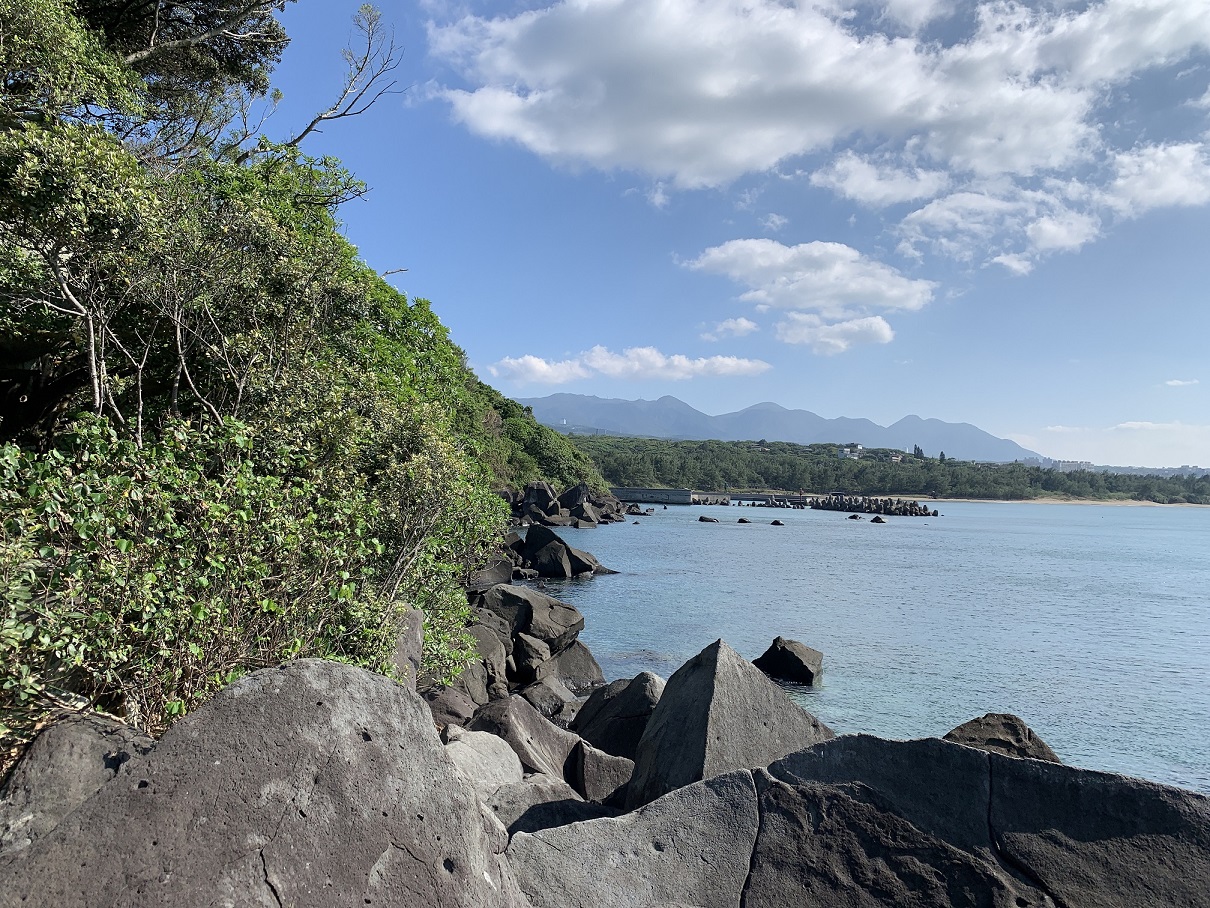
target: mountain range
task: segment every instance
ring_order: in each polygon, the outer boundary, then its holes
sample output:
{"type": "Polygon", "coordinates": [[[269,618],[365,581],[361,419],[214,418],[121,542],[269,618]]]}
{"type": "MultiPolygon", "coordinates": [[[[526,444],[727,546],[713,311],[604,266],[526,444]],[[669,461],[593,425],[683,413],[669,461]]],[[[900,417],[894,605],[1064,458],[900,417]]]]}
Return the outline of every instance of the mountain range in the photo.
{"type": "Polygon", "coordinates": [[[559,392],[548,397],[519,399],[521,405],[531,407],[536,420],[565,433],[629,435],[673,439],[759,440],[784,441],[805,444],[817,443],[860,444],[868,448],[891,448],[910,451],[918,444],[929,457],[941,454],[961,460],[1005,462],[1042,456],[1010,440],[996,437],[968,423],[952,423],[910,415],[885,428],[867,419],[843,417],[828,419],[806,410],[792,410],[771,402],[762,402],[738,411],[712,417],[669,395],[653,401],[612,399],[559,392]]]}

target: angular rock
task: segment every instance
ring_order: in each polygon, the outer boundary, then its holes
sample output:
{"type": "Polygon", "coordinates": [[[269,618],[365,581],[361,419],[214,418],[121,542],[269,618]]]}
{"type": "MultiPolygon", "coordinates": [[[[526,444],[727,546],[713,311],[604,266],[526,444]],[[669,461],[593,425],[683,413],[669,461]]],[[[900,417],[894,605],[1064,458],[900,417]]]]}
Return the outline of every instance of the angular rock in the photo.
{"type": "Polygon", "coordinates": [[[477,705],[464,691],[448,687],[439,687],[422,692],[430,710],[433,723],[440,728],[451,724],[461,726],[465,725],[475,713],[477,705]]]}
{"type": "Polygon", "coordinates": [[[773,678],[808,685],[814,685],[822,674],[823,654],[797,641],[778,636],[774,640],[766,652],[753,661],[754,665],[773,678]]]}
{"type": "Polygon", "coordinates": [[[593,691],[570,727],[593,746],[613,755],[634,760],[639,742],[665,687],[664,680],[650,672],[644,672],[630,680],[620,680],[593,691]]]}
{"type": "Polygon", "coordinates": [[[834,737],[832,731],[790,700],[783,690],[719,639],[678,669],[668,681],[636,750],[634,777],[627,789],[626,804],[629,809],[645,804],[674,789],[736,769],[763,766],[785,754],[834,737]]]}
{"type": "Polygon", "coordinates": [[[486,800],[486,805],[506,827],[509,835],[519,832],[530,832],[615,814],[611,809],[584,801],[577,792],[562,780],[539,773],[528,776],[524,781],[502,786],[486,800]]]}
{"type": "Polygon", "coordinates": [[[585,696],[605,683],[601,668],[587,647],[577,640],[555,658],[554,675],[576,696],[585,696]]]}
{"type": "Polygon", "coordinates": [[[54,905],[58,908],[109,906],[196,908],[217,905],[255,905],[327,908],[335,903],[384,906],[524,906],[507,864],[498,856],[505,839],[480,816],[477,801],[441,746],[421,699],[389,679],[344,665],[304,659],[245,677],[172,727],[149,755],[132,757],[101,790],[5,867],[0,904],[54,905]]]}
{"type": "Polygon", "coordinates": [[[584,625],[584,616],[573,607],[531,588],[512,585],[499,585],[486,592],[483,597],[483,607],[499,616],[507,623],[510,635],[515,637],[519,631],[544,641],[555,655],[560,653],[571,645],[584,625]]]}
{"type": "Polygon", "coordinates": [[[445,733],[445,751],[460,772],[482,797],[487,797],[503,785],[521,782],[524,776],[523,769],[517,756],[504,740],[487,732],[470,731],[450,725],[445,733]]]}
{"type": "Polygon", "coordinates": [[[400,631],[392,664],[399,676],[412,690],[416,690],[422,662],[423,648],[423,613],[419,610],[410,610],[403,613],[400,631]]]}
{"type": "Polygon", "coordinates": [[[576,575],[571,566],[567,545],[553,543],[533,552],[529,557],[529,562],[542,578],[565,579],[576,575]]]}
{"type": "Polygon", "coordinates": [[[467,665],[450,686],[453,690],[462,691],[477,707],[486,703],[491,699],[487,687],[489,679],[488,671],[483,663],[478,660],[467,665]]]}
{"type": "Polygon", "coordinates": [[[479,709],[468,725],[469,730],[490,732],[504,739],[514,751],[527,771],[543,773],[560,779],[564,778],[564,767],[579,738],[573,734],[558,728],[534,709],[530,703],[520,696],[514,695],[504,700],[495,701],[479,709]]]}
{"type": "Polygon", "coordinates": [[[489,629],[494,633],[505,651],[506,656],[512,652],[512,631],[511,624],[494,611],[481,606],[475,609],[476,624],[489,629]]]}
{"type": "Polygon", "coordinates": [[[772,526],[785,526],[785,524],[780,520],[774,520],[770,522],[772,526]]]}
{"type": "Polygon", "coordinates": [[[1210,798],[1186,790],[1115,775],[1033,760],[1022,760],[991,753],[989,757],[992,796],[989,821],[1002,860],[1023,871],[1059,905],[1095,905],[1099,908],[1131,908],[1142,905],[1171,906],[1204,906],[1210,903],[1210,798]]]}
{"type": "Polygon", "coordinates": [[[590,553],[568,546],[568,555],[570,564],[574,574],[591,573],[595,575],[605,575],[619,573],[604,566],[590,553]]]}
{"type": "Polygon", "coordinates": [[[512,578],[513,563],[510,559],[500,558],[491,561],[483,567],[473,572],[467,584],[467,590],[472,591],[484,591],[497,584],[510,582],[512,578]]]}
{"type": "Polygon", "coordinates": [[[62,819],[90,798],[116,775],[121,765],[133,757],[147,754],[155,744],[151,739],[122,723],[99,715],[67,713],[39,732],[11,773],[0,795],[0,859],[21,850],[56,827],[62,819]]]}
{"type": "Polygon", "coordinates": [[[987,862],[913,826],[909,821],[884,809],[875,792],[861,785],[786,784],[758,770],[756,775],[761,821],[743,901],[745,908],[781,908],[792,905],[839,905],[878,908],[885,906],[920,906],[924,908],[972,908],[1054,908],[1038,891],[993,862],[987,862]]]}
{"type": "MultiPolygon", "coordinates": [[[[485,691],[489,699],[498,699],[508,695],[507,662],[508,653],[495,628],[478,623],[467,628],[467,632],[475,638],[477,651],[485,672],[485,691]]],[[[495,615],[491,616],[499,621],[495,615]]]]}
{"type": "Polygon", "coordinates": [[[698,521],[705,523],[718,523],[720,522],[718,518],[711,517],[707,516],[699,516],[698,521]]]}
{"type": "Polygon", "coordinates": [[[551,719],[562,710],[567,703],[575,699],[575,695],[555,676],[551,675],[522,689],[519,694],[524,698],[545,718],[551,719]]]}
{"type": "Polygon", "coordinates": [[[520,885],[537,908],[648,908],[652,906],[698,906],[702,908],[733,908],[740,903],[758,825],[757,801],[751,773],[739,770],[678,790],[630,814],[513,836],[506,854],[520,885]]]}
{"type": "Polygon", "coordinates": [[[565,780],[587,800],[600,803],[610,803],[629,782],[633,773],[634,764],[631,760],[609,754],[595,748],[581,740],[572,751],[565,767],[565,780]]]}
{"type": "Polygon", "coordinates": [[[551,660],[550,649],[544,641],[525,633],[518,633],[515,638],[514,648],[515,672],[516,679],[524,685],[546,677],[554,671],[554,664],[551,660]]]}
{"type": "Polygon", "coordinates": [[[1020,718],[1012,714],[990,713],[957,726],[944,736],[945,740],[1013,757],[1034,759],[1057,763],[1062,762],[1051,748],[1020,718]]]}

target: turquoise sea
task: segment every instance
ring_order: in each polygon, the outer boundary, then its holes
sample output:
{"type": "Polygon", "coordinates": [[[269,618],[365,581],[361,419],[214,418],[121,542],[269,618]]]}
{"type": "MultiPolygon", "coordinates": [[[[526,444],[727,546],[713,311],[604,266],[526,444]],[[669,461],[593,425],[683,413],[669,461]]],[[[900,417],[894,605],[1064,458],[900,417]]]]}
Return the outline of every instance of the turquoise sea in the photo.
{"type": "Polygon", "coordinates": [[[867,732],[896,739],[936,735],[985,712],[1016,712],[1072,765],[1132,775],[1210,793],[1210,508],[1008,503],[940,502],[940,518],[891,518],[881,527],[837,513],[730,507],[671,507],[639,522],[559,533],[622,574],[545,584],[550,593],[576,606],[587,616],[583,639],[611,680],[649,670],[665,676],[718,636],[752,660],[780,633],[825,652],[823,686],[791,689],[793,697],[840,733],[867,732]],[[699,523],[701,515],[719,517],[720,524],[699,523]]]}

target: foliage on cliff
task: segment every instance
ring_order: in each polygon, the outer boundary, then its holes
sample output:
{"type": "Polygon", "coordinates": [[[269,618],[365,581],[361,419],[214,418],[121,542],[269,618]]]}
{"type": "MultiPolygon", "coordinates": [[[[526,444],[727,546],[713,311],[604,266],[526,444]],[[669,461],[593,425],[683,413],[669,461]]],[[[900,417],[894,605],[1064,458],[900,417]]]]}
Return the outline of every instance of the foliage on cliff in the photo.
{"type": "MultiPolygon", "coordinates": [[[[0,554],[0,738],[19,741],[46,708],[66,704],[107,708],[154,733],[237,674],[299,654],[337,658],[387,671],[403,610],[425,609],[425,668],[438,675],[455,674],[469,653],[462,581],[485,557],[507,515],[493,488],[505,482],[601,480],[572,446],[477,380],[426,301],[406,299],[369,268],[340,233],[336,210],[365,189],[333,159],[308,157],[295,140],[277,144],[255,134],[255,110],[287,39],[274,15],[285,3],[187,0],[170,4],[114,4],[101,0],[0,0],[0,554]]],[[[363,6],[356,21],[366,40],[362,57],[351,56],[350,80],[390,70],[393,51],[374,9],[363,6]]]]}
{"type": "Polygon", "coordinates": [[[838,457],[839,445],[817,444],[806,446],[785,442],[674,441],[604,436],[575,436],[576,443],[588,453],[608,482],[618,486],[693,488],[705,491],[764,490],[835,492],[858,495],[896,495],[1017,500],[1053,496],[1092,499],[1130,499],[1168,503],[1210,504],[1210,475],[1178,477],[1142,476],[1086,471],[1063,472],[1018,464],[983,464],[876,449],[864,451],[859,460],[838,457]]]}

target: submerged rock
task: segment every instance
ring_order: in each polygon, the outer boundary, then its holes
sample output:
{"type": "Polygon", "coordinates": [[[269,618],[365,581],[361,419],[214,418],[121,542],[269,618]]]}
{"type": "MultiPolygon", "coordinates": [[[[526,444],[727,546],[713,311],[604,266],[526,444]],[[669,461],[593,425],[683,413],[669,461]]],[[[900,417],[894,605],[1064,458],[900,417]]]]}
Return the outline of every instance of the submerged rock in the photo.
{"type": "Polygon", "coordinates": [[[755,666],[774,678],[800,684],[813,685],[821,677],[823,654],[797,641],[778,636],[774,640],[766,652],[752,662],[755,666]]]}

